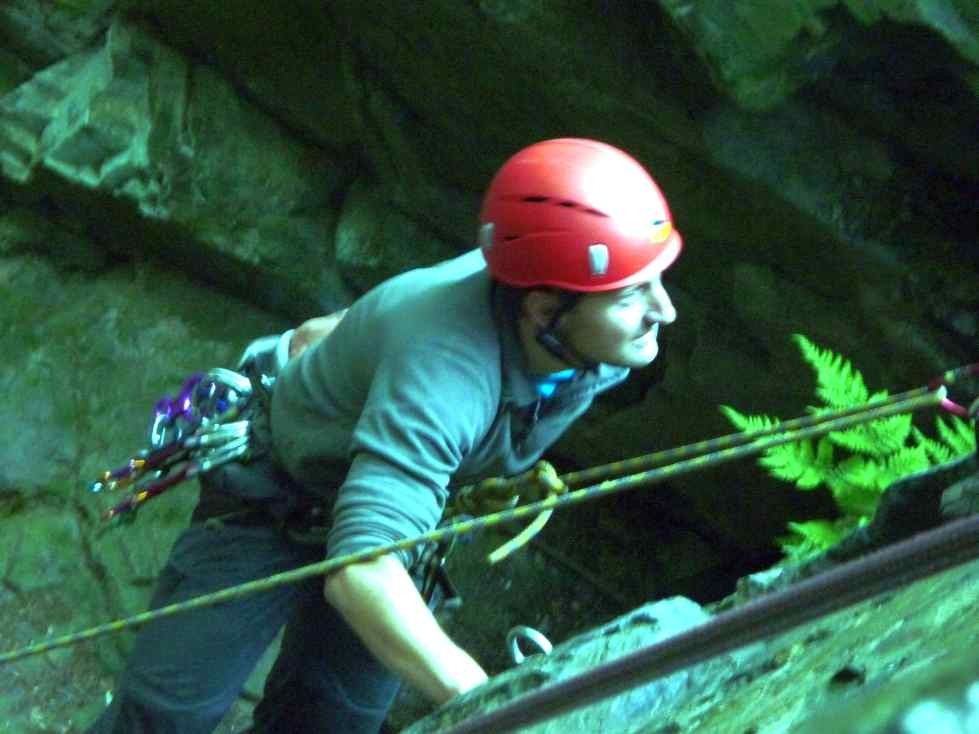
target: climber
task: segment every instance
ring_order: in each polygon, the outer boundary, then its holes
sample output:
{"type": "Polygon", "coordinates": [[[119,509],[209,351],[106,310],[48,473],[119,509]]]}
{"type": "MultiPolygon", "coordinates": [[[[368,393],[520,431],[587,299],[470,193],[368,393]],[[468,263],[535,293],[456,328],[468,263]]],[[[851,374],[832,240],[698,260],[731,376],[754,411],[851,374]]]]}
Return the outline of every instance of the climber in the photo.
{"type": "MultiPolygon", "coordinates": [[[[391,278],[356,301],[346,313],[322,317],[248,351],[248,364],[280,362],[265,415],[254,421],[252,440],[268,447],[267,455],[205,473],[199,503],[161,574],[150,606],[160,607],[323,559],[323,543],[297,541],[311,527],[328,526],[325,552],[332,558],[428,531],[440,521],[450,487],[497,475],[511,476],[526,471],[598,395],[657,358],[659,327],[673,322],[677,314],[660,277],[683,248],[663,195],[645,169],[618,148],[586,139],[556,139],[530,145],[502,165],[485,194],[478,233],[479,248],[448,261],[391,278]]],[[[344,567],[330,576],[153,621],[139,631],[110,705],[90,732],[210,732],[217,725],[284,623],[281,647],[253,716],[257,732],[371,732],[379,729],[402,679],[439,704],[486,681],[482,667],[444,633],[416,586],[420,552],[407,551],[344,567]]]]}

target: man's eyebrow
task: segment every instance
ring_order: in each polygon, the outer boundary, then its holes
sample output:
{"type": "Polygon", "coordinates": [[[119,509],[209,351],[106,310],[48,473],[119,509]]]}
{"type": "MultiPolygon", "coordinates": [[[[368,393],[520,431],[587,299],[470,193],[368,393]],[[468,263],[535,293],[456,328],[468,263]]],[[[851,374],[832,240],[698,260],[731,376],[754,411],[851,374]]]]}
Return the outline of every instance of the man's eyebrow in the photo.
{"type": "Polygon", "coordinates": [[[633,284],[622,289],[619,293],[620,296],[627,296],[639,291],[643,289],[643,284],[633,284]]]}

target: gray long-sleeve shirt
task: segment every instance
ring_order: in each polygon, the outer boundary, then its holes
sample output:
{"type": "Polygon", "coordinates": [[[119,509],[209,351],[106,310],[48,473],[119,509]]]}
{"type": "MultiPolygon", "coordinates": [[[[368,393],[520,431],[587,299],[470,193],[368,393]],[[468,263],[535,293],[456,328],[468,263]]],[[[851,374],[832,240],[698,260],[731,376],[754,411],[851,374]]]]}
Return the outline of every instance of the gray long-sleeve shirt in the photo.
{"type": "MultiPolygon", "coordinates": [[[[277,379],[271,402],[270,425],[273,449],[280,464],[297,481],[333,502],[333,525],[328,541],[328,556],[343,555],[429,531],[439,522],[450,487],[497,475],[512,475],[528,469],[589,405],[596,394],[624,380],[629,370],[602,365],[560,385],[552,396],[542,399],[526,363],[514,326],[500,317],[491,300],[491,282],[480,251],[476,250],[429,268],[414,270],[388,280],[359,299],[329,336],[287,364],[277,379]]],[[[405,552],[400,559],[409,567],[416,557],[405,552]]]]}

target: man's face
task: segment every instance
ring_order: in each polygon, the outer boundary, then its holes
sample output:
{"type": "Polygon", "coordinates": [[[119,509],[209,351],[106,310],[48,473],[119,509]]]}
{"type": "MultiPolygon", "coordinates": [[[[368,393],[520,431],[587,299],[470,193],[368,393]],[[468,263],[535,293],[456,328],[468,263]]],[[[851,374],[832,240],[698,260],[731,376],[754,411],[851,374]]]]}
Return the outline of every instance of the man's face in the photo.
{"type": "Polygon", "coordinates": [[[576,351],[593,361],[631,368],[639,368],[650,364],[658,355],[658,333],[660,326],[674,322],[678,314],[662,283],[661,274],[650,279],[619,290],[585,295],[560,321],[556,332],[576,351]]]}

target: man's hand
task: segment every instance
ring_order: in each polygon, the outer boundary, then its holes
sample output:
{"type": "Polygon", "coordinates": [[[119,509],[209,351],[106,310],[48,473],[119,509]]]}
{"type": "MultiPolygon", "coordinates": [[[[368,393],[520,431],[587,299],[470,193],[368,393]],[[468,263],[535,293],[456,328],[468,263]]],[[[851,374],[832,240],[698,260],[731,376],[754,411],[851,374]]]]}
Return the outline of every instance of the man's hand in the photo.
{"type": "Polygon", "coordinates": [[[296,328],[289,345],[289,359],[297,356],[315,343],[329,335],[340,322],[346,313],[347,308],[328,315],[309,319],[296,328]]]}
{"type": "Polygon", "coordinates": [[[387,555],[373,561],[346,566],[327,577],[324,587],[325,599],[335,607],[379,661],[438,705],[485,682],[488,678],[480,665],[445,634],[426,605],[407,572],[397,558],[387,555]]]}

